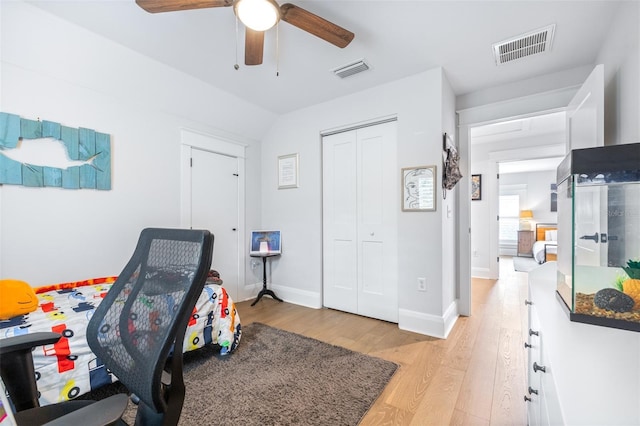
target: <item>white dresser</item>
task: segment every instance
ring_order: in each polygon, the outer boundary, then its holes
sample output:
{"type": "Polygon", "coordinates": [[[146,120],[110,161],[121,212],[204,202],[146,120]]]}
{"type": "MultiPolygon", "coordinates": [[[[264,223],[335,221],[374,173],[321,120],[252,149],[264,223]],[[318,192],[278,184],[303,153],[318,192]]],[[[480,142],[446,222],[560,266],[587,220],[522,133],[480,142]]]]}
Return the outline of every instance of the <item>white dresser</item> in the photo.
{"type": "Polygon", "coordinates": [[[528,399],[528,425],[640,425],[640,333],[571,322],[556,296],[556,262],[547,262],[529,273],[529,297],[527,301],[529,320],[529,331],[527,335],[528,381],[524,397],[528,399]]]}

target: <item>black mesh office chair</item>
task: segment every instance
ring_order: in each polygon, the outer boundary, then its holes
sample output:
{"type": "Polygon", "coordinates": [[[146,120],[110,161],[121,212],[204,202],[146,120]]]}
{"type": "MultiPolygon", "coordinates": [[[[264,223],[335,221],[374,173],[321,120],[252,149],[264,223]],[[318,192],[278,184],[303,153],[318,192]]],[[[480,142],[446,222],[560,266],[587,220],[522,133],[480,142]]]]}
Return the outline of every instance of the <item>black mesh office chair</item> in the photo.
{"type": "MultiPolygon", "coordinates": [[[[145,425],[176,425],[179,419],[184,399],[185,389],[182,374],[183,361],[182,348],[186,327],[196,302],[202,290],[211,265],[213,248],[213,236],[207,231],[150,228],[142,231],[134,254],[104,299],[93,314],[87,329],[87,339],[91,349],[139,401],[136,424],[145,425]]],[[[11,397],[15,401],[11,388],[19,387],[11,377],[5,380],[5,371],[11,367],[3,366],[2,375],[11,397]]],[[[86,408],[81,400],[54,405],[76,404],[71,415],[76,415],[81,410],[93,409],[93,405],[86,408]]],[[[26,410],[30,415],[28,424],[36,424],[31,410],[26,410]]],[[[122,396],[115,396],[112,403],[116,405],[122,401],[122,396]]],[[[37,405],[37,395],[32,395],[28,398],[37,405]]],[[[24,411],[15,414],[19,424],[24,411]]],[[[33,362],[28,355],[32,367],[29,373],[33,378],[33,362]]],[[[0,352],[2,362],[5,363],[5,352],[0,352]]],[[[45,422],[54,417],[45,413],[45,422]]],[[[111,403],[101,401],[97,404],[110,405],[111,403]]],[[[42,411],[52,406],[38,408],[42,411]]]]}

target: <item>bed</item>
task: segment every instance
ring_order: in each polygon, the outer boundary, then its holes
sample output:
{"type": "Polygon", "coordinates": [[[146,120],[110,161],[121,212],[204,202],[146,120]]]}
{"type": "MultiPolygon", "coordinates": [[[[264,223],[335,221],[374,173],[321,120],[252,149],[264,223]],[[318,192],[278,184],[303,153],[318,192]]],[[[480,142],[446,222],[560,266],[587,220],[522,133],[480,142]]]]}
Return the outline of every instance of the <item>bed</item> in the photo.
{"type": "Polygon", "coordinates": [[[540,264],[550,261],[557,260],[557,224],[549,223],[537,223],[536,225],[535,240],[532,250],[534,258],[540,264]]]}
{"type": "MultiPolygon", "coordinates": [[[[36,293],[39,303],[38,308],[31,313],[0,321],[0,338],[42,331],[51,331],[59,333],[63,336],[60,341],[53,345],[35,348],[33,354],[40,404],[44,405],[68,400],[117,380],[91,352],[86,341],[86,326],[96,307],[109,290],[116,277],[103,277],[79,282],[59,284],[37,288],[36,293]]],[[[205,285],[202,293],[197,302],[186,332],[183,348],[185,352],[197,349],[206,345],[215,344],[220,346],[220,354],[225,355],[231,353],[239,342],[241,335],[241,324],[233,301],[222,286],[208,281],[205,285]]]]}

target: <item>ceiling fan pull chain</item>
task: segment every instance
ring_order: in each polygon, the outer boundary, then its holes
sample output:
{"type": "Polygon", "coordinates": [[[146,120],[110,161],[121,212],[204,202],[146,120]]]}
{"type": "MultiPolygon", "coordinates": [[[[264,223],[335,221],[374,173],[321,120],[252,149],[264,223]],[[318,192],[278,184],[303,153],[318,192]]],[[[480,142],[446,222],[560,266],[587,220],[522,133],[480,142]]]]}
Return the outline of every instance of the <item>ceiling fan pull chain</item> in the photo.
{"type": "Polygon", "coordinates": [[[276,25],[276,75],[278,78],[279,74],[279,20],[278,23],[276,25]]]}
{"type": "Polygon", "coordinates": [[[235,35],[235,62],[234,69],[237,70],[239,69],[238,60],[238,34],[239,30],[238,28],[239,24],[238,23],[238,18],[236,14],[235,25],[235,30],[236,34],[235,35]]]}

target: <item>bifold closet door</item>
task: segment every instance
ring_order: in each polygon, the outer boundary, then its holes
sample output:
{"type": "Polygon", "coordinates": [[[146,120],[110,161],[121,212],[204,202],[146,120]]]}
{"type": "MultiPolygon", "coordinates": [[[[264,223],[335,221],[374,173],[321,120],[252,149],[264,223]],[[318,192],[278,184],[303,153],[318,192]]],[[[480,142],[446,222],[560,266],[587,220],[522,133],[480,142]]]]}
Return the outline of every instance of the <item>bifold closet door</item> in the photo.
{"type": "Polygon", "coordinates": [[[397,215],[399,199],[399,171],[397,171],[396,121],[323,137],[323,296],[324,306],[393,322],[398,322],[397,292],[397,215]]]}

